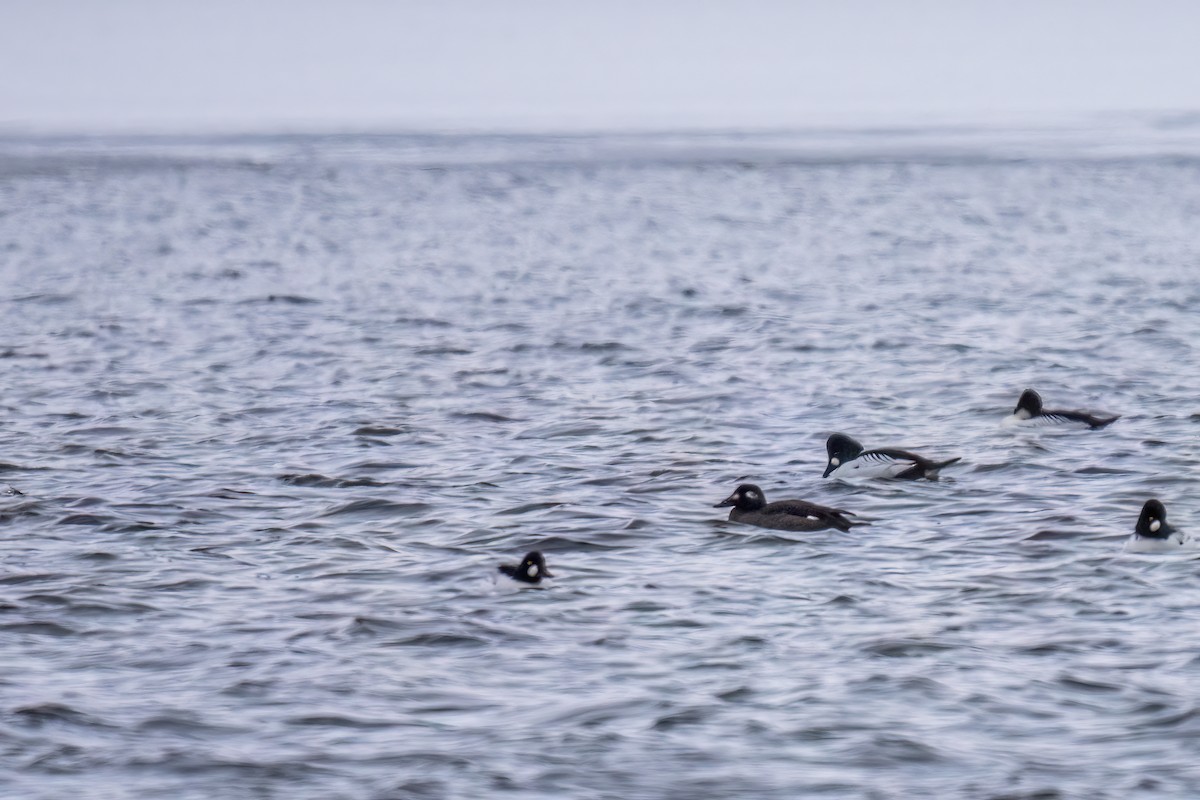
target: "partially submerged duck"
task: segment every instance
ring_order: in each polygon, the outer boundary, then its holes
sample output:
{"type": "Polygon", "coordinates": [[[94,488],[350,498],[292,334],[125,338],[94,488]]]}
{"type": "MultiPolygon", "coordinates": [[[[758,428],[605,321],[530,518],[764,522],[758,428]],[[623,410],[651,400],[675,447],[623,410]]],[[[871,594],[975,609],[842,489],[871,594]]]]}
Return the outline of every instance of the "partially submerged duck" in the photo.
{"type": "Polygon", "coordinates": [[[548,569],[543,555],[538,551],[530,551],[524,558],[520,564],[502,564],[497,568],[500,572],[517,581],[530,584],[538,584],[545,578],[555,577],[548,569]]]}

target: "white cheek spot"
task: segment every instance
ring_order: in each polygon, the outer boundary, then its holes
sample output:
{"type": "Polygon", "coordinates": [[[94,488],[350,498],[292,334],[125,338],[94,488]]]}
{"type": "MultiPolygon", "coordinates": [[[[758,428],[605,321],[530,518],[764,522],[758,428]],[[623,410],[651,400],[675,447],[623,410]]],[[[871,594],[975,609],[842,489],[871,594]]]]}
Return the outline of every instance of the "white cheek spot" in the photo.
{"type": "Polygon", "coordinates": [[[840,466],[840,459],[836,457],[832,458],[831,458],[830,462],[834,467],[840,466]]]}
{"type": "Polygon", "coordinates": [[[1160,529],[1161,525],[1159,519],[1152,519],[1149,526],[1150,531],[1156,532],[1160,529]]]}
{"type": "Polygon", "coordinates": [[[535,577],[539,574],[539,569],[536,564],[532,564],[527,568],[526,572],[529,577],[535,577]]]}

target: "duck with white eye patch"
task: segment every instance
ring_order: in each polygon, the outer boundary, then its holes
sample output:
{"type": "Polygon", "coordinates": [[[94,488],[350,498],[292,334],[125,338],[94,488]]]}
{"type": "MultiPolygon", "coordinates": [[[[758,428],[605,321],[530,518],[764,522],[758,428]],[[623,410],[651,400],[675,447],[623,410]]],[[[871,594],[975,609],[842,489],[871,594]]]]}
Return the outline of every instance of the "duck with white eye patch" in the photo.
{"type": "Polygon", "coordinates": [[[767,503],[761,488],[752,484],[739,485],[734,493],[713,507],[732,506],[728,520],[770,529],[793,531],[816,531],[832,528],[847,532],[853,525],[864,525],[868,523],[846,519],[847,514],[854,516],[853,512],[819,505],[802,500],[784,500],[767,503]]]}
{"type": "Polygon", "coordinates": [[[516,581],[533,585],[540,584],[544,578],[550,578],[555,577],[547,568],[543,554],[538,551],[532,551],[525,555],[520,564],[503,564],[498,566],[499,571],[516,581]]]}
{"type": "Polygon", "coordinates": [[[933,481],[938,480],[940,470],[959,461],[961,456],[942,461],[934,461],[912,452],[894,448],[885,448],[866,450],[858,441],[843,433],[834,433],[827,438],[827,450],[828,462],[822,477],[849,478],[869,478],[876,477],[914,480],[923,478],[933,481]]]}
{"type": "Polygon", "coordinates": [[[1012,414],[1003,420],[1004,425],[1040,426],[1076,423],[1085,425],[1092,429],[1103,428],[1119,419],[1121,415],[1095,415],[1084,411],[1044,409],[1042,399],[1037,391],[1027,388],[1021,395],[1012,414]]]}
{"type": "Polygon", "coordinates": [[[1192,547],[1194,543],[1187,535],[1168,524],[1164,505],[1158,499],[1149,499],[1144,504],[1135,527],[1135,531],[1126,542],[1125,548],[1126,552],[1143,553],[1161,553],[1178,552],[1192,547]]]}

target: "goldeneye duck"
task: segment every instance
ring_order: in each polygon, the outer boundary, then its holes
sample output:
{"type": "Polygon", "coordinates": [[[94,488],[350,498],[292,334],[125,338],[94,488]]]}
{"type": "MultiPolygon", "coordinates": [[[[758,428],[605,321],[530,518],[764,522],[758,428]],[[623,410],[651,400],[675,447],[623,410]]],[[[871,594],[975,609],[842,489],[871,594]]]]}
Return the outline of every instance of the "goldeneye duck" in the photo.
{"type": "Polygon", "coordinates": [[[842,531],[848,531],[852,525],[867,523],[849,521],[845,515],[849,514],[853,516],[853,512],[819,505],[801,500],[784,500],[768,503],[761,489],[756,485],[742,484],[727,498],[713,507],[732,506],[729,515],[729,520],[771,529],[795,531],[816,531],[832,527],[842,531]]]}
{"type": "Polygon", "coordinates": [[[1126,543],[1125,549],[1129,552],[1154,553],[1173,552],[1181,549],[1190,542],[1188,535],[1174,529],[1167,523],[1164,505],[1158,499],[1151,499],[1145,502],[1138,519],[1134,532],[1126,543]]]}
{"type": "Polygon", "coordinates": [[[543,555],[538,551],[532,551],[525,555],[521,563],[516,565],[508,564],[499,565],[498,570],[504,574],[517,581],[530,584],[539,584],[544,577],[555,577],[547,568],[543,555]]]}
{"type": "Polygon", "coordinates": [[[903,479],[920,479],[937,480],[940,469],[961,460],[961,456],[942,461],[934,461],[909,451],[891,448],[865,450],[858,441],[843,433],[833,433],[827,440],[828,463],[822,477],[848,478],[853,477],[881,477],[903,479]]]}
{"type": "Polygon", "coordinates": [[[1008,424],[1018,424],[1043,425],[1067,423],[1080,423],[1088,425],[1092,429],[1103,428],[1120,418],[1120,415],[1100,416],[1081,411],[1059,410],[1044,409],[1040,395],[1034,389],[1026,389],[1021,395],[1012,414],[1003,421],[1008,424]]]}

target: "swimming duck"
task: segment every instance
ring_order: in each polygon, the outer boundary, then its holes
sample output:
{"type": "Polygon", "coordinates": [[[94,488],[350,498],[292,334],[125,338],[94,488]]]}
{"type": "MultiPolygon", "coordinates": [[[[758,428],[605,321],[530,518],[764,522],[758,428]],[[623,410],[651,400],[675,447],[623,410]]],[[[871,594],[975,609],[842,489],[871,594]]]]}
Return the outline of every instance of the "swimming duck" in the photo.
{"type": "Polygon", "coordinates": [[[1044,409],[1040,395],[1034,389],[1026,389],[1021,395],[1012,414],[1003,421],[1007,424],[1044,425],[1068,423],[1082,423],[1093,429],[1103,428],[1119,419],[1121,415],[1099,416],[1081,411],[1044,409]]]}
{"type": "Polygon", "coordinates": [[[853,512],[819,505],[801,500],[784,500],[767,503],[763,492],[758,486],[751,484],[742,484],[727,498],[713,507],[732,506],[729,515],[729,520],[771,529],[797,531],[816,531],[832,527],[842,531],[848,531],[852,525],[865,523],[848,520],[845,515],[849,514],[853,516],[853,512]]]}
{"type": "Polygon", "coordinates": [[[1150,499],[1145,502],[1136,524],[1134,532],[1126,543],[1125,548],[1128,552],[1153,553],[1173,552],[1179,550],[1189,543],[1189,537],[1167,524],[1165,506],[1157,499],[1150,499]]]}
{"type": "Polygon", "coordinates": [[[516,565],[508,564],[499,565],[498,570],[504,574],[517,581],[530,584],[539,584],[544,577],[555,577],[547,568],[543,555],[538,551],[532,551],[525,555],[521,563],[516,565]]]}
{"type": "Polygon", "coordinates": [[[828,464],[822,477],[883,477],[903,479],[920,479],[937,480],[940,469],[959,461],[961,456],[942,461],[934,461],[909,451],[891,448],[865,450],[858,441],[843,433],[834,433],[827,440],[828,464]]]}

